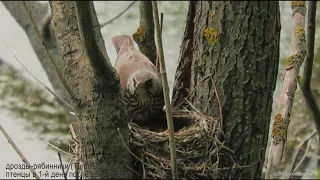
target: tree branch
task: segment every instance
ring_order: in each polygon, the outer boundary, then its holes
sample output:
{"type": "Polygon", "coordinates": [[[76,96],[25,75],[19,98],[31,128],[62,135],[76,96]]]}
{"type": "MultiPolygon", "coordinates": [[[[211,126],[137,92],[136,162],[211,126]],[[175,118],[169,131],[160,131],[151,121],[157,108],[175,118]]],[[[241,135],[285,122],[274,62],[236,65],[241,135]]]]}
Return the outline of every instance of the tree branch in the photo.
{"type": "MultiPolygon", "coordinates": [[[[54,66],[57,72],[58,77],[61,82],[62,82],[64,86],[69,92],[70,93],[71,91],[68,86],[57,65],[50,52],[50,51],[46,45],[35,22],[27,5],[25,1],[22,1],[25,11],[31,23],[31,24],[35,31],[37,35],[39,40],[43,45],[45,49],[46,54],[48,58],[54,66]]],[[[74,108],[68,103],[54,93],[48,88],[47,90],[51,93],[62,103],[68,107],[73,111],[74,111],[74,108]]],[[[42,85],[45,87],[47,87],[42,83],[34,76],[23,66],[28,72],[31,75],[42,85]]],[[[16,58],[19,62],[22,66],[23,65],[20,61],[16,58]]]]}
{"type": "Polygon", "coordinates": [[[157,55],[155,42],[154,33],[154,22],[153,18],[149,18],[153,16],[152,11],[153,13],[151,1],[140,1],[139,7],[140,13],[140,25],[137,29],[137,32],[136,32],[132,35],[134,40],[138,45],[140,51],[149,58],[154,65],[156,65],[156,61],[157,55]]]}
{"type": "MultiPolygon", "coordinates": [[[[12,16],[23,29],[28,37],[33,48],[52,85],[57,95],[63,99],[67,102],[72,105],[72,102],[69,94],[59,79],[58,75],[53,65],[47,57],[42,45],[40,44],[36,33],[30,21],[26,16],[25,10],[21,1],[2,1],[2,2],[12,16]]],[[[26,3],[28,7],[33,14],[34,21],[38,27],[41,27],[43,22],[43,17],[45,17],[48,12],[48,5],[46,4],[40,3],[36,1],[27,1],[26,3]]],[[[55,39],[54,38],[52,44],[49,48],[53,57],[58,64],[60,64],[60,59],[58,51],[56,47],[55,39]]],[[[64,109],[67,114],[69,119],[75,122],[76,118],[68,113],[70,112],[69,107],[68,107],[60,103],[64,109]]]]}
{"type": "Polygon", "coordinates": [[[130,3],[127,8],[126,8],[113,18],[110,20],[102,24],[101,23],[101,28],[103,28],[107,25],[111,23],[120,17],[134,5],[137,1],[134,1],[130,3]]]}
{"type": "Polygon", "coordinates": [[[282,158],[284,147],[286,141],[287,135],[287,130],[292,109],[294,96],[297,86],[297,81],[300,67],[306,55],[306,51],[305,49],[306,45],[305,32],[304,28],[305,26],[305,17],[306,9],[304,1],[292,1],[293,25],[292,37],[291,44],[291,52],[289,57],[285,62],[285,70],[286,70],[281,93],[280,96],[278,114],[276,115],[272,130],[272,143],[270,147],[270,150],[267,164],[266,179],[269,179],[273,177],[273,171],[278,168],[280,162],[282,158]]]}
{"type": "Polygon", "coordinates": [[[308,107],[310,110],[318,132],[320,138],[320,110],[315,99],[311,90],[311,78],[313,65],[314,53],[315,33],[316,19],[315,21],[316,15],[316,1],[309,1],[308,10],[308,19],[307,34],[306,55],[306,61],[304,66],[303,77],[304,78],[299,78],[299,85],[304,96],[308,107]]]}
{"type": "Polygon", "coordinates": [[[174,136],[174,127],[173,123],[172,114],[169,96],[169,88],[167,79],[165,63],[164,56],[162,40],[161,36],[160,23],[158,10],[157,3],[156,1],[152,1],[153,15],[154,20],[155,24],[156,36],[156,42],[158,50],[158,54],[160,65],[160,72],[162,80],[165,104],[166,111],[166,115],[169,132],[169,139],[170,153],[171,161],[172,179],[178,179],[178,172],[176,160],[176,148],[174,136]]]}
{"type": "Polygon", "coordinates": [[[25,164],[27,165],[28,169],[30,169],[30,171],[34,176],[35,174],[36,179],[40,179],[40,178],[34,169],[26,158],[10,137],[0,123],[0,130],[4,135],[13,148],[17,153],[25,164]]]}
{"type": "Polygon", "coordinates": [[[129,139],[128,120],[120,93],[120,85],[118,76],[111,64],[107,55],[102,36],[100,31],[100,27],[92,1],[50,1],[53,23],[57,41],[57,45],[62,58],[62,64],[61,69],[69,86],[73,92],[71,97],[73,101],[80,123],[80,130],[79,137],[81,148],[81,159],[86,167],[96,167],[85,169],[84,176],[89,179],[114,178],[128,178],[132,177],[132,172],[125,165],[131,165],[131,155],[123,145],[119,141],[117,130],[119,128],[127,143],[129,139]],[[111,169],[116,169],[118,173],[112,173],[111,169]]]}

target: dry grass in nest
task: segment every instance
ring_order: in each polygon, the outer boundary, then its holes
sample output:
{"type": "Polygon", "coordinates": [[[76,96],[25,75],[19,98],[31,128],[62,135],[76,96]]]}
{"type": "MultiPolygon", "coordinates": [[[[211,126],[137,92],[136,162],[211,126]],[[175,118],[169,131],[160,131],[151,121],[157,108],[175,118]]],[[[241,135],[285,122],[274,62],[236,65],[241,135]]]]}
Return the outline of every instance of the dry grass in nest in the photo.
{"type": "MultiPolygon", "coordinates": [[[[222,178],[224,169],[218,168],[219,162],[219,155],[224,154],[228,156],[225,157],[231,157],[227,154],[234,153],[230,149],[225,146],[218,139],[224,134],[220,129],[220,124],[219,119],[213,119],[212,117],[204,116],[199,112],[195,112],[184,110],[180,110],[172,113],[174,120],[184,118],[189,120],[192,122],[190,126],[184,128],[175,133],[176,151],[179,179],[182,178],[222,178]]],[[[130,142],[131,149],[135,155],[136,163],[136,169],[140,176],[139,178],[171,178],[169,142],[169,137],[163,133],[158,133],[144,129],[133,123],[129,124],[131,133],[130,142]]]]}

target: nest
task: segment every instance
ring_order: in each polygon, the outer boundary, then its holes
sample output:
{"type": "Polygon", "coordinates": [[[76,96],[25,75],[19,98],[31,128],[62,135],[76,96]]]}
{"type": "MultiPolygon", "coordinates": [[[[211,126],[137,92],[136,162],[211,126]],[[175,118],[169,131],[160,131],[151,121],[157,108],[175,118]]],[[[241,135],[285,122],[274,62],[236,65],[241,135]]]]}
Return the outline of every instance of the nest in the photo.
{"type": "MultiPolygon", "coordinates": [[[[190,178],[194,179],[207,178],[219,178],[224,177],[224,171],[227,169],[218,168],[219,162],[219,157],[222,154],[228,155],[225,157],[231,157],[227,154],[234,153],[229,148],[225,146],[219,140],[223,133],[220,129],[220,120],[205,116],[198,112],[194,112],[185,110],[180,110],[173,113],[174,121],[183,119],[191,122],[190,125],[181,129],[175,133],[176,153],[177,166],[179,175],[179,179],[190,178]]],[[[135,161],[135,171],[139,178],[159,178],[163,179],[172,178],[171,173],[171,167],[169,141],[168,135],[161,133],[151,131],[142,128],[134,123],[130,123],[129,125],[131,133],[130,142],[130,148],[133,153],[135,161]]]]}

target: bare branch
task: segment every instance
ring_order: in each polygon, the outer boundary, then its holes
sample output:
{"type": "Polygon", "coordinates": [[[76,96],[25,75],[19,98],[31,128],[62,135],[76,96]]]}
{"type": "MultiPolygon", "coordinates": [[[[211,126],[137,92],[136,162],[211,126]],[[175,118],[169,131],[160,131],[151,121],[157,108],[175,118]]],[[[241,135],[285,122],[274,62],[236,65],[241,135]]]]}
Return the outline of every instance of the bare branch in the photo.
{"type": "MultiPolygon", "coordinates": [[[[22,2],[20,1],[2,1],[2,2],[6,8],[21,27],[25,32],[35,52],[51,83],[55,91],[55,93],[61,97],[70,104],[72,103],[70,95],[65,88],[61,82],[53,65],[48,59],[41,43],[39,43],[39,39],[30,21],[26,16],[25,10],[22,2]]],[[[27,1],[26,3],[28,7],[33,14],[34,22],[37,22],[38,27],[43,26],[43,20],[48,12],[48,4],[42,3],[35,1],[27,1]]],[[[50,43],[49,47],[55,60],[59,65],[61,60],[59,54],[56,47],[55,39],[53,38],[54,43],[50,43]]],[[[59,102],[67,113],[70,120],[74,121],[76,120],[75,116],[69,115],[69,107],[65,106],[64,104],[59,102]]]]}
{"type": "Polygon", "coordinates": [[[63,164],[60,152],[56,153],[58,154],[59,159],[62,171],[63,175],[64,175],[64,179],[67,180],[67,175],[64,170],[63,164]]]}
{"type": "Polygon", "coordinates": [[[40,42],[42,43],[45,48],[45,51],[47,56],[51,62],[54,66],[57,72],[57,74],[59,78],[63,84],[64,86],[71,95],[72,92],[70,88],[66,82],[63,76],[62,77],[62,73],[58,67],[50,52],[50,51],[44,42],[44,41],[38,28],[33,18],[32,17],[31,13],[25,2],[26,1],[22,1],[26,12],[28,17],[29,18],[36,33],[38,37],[40,42]]]}
{"type": "Polygon", "coordinates": [[[173,123],[171,106],[169,96],[169,88],[167,78],[165,63],[164,56],[162,40],[161,36],[160,23],[158,10],[157,3],[156,1],[152,1],[153,17],[155,23],[156,39],[157,49],[160,65],[160,72],[162,80],[165,104],[166,111],[166,115],[169,133],[169,140],[170,152],[171,162],[172,178],[174,179],[178,179],[178,172],[176,160],[176,148],[174,136],[174,127],[173,123]]]}
{"type": "Polygon", "coordinates": [[[8,47],[5,43],[3,39],[0,40],[2,40],[4,45],[7,49],[14,57],[23,68],[24,69],[41,85],[48,91],[59,101],[64,104],[72,110],[74,112],[69,112],[71,113],[75,113],[75,111],[73,107],[68,103],[56,94],[56,93],[43,83],[30,72],[24,65],[14,54],[8,47]]]}
{"type": "Polygon", "coordinates": [[[308,10],[308,19],[307,34],[306,55],[306,61],[304,66],[303,77],[298,79],[299,85],[304,96],[308,107],[310,109],[312,116],[317,128],[319,134],[320,136],[320,110],[315,99],[311,90],[311,78],[313,65],[314,53],[315,33],[316,19],[315,21],[316,15],[316,1],[309,1],[308,10]]]}
{"type": "Polygon", "coordinates": [[[137,1],[134,1],[130,3],[127,8],[126,8],[113,18],[106,22],[102,24],[101,23],[101,28],[102,28],[111,23],[120,17],[134,5],[137,1]]]}
{"type": "Polygon", "coordinates": [[[138,45],[140,51],[150,59],[152,63],[156,65],[156,61],[157,55],[155,42],[154,33],[154,21],[152,17],[152,5],[150,1],[140,1],[139,9],[140,11],[140,26],[138,27],[136,32],[132,35],[134,40],[138,45]]]}
{"type": "Polygon", "coordinates": [[[305,23],[305,19],[306,7],[304,1],[292,1],[291,8],[292,6],[293,20],[293,27],[291,45],[291,51],[290,55],[285,62],[285,70],[286,70],[281,93],[280,96],[278,114],[276,115],[272,130],[272,143],[270,149],[267,166],[266,179],[270,179],[273,175],[273,171],[277,168],[282,158],[285,144],[287,136],[287,130],[292,109],[294,96],[297,86],[297,81],[300,67],[306,55],[306,49],[305,29],[304,31],[305,23]]]}
{"type": "Polygon", "coordinates": [[[36,179],[40,179],[40,178],[37,173],[36,173],[34,169],[26,158],[10,137],[0,123],[0,130],[4,135],[8,141],[20,157],[22,160],[27,166],[33,174],[34,175],[36,176],[36,179]]]}

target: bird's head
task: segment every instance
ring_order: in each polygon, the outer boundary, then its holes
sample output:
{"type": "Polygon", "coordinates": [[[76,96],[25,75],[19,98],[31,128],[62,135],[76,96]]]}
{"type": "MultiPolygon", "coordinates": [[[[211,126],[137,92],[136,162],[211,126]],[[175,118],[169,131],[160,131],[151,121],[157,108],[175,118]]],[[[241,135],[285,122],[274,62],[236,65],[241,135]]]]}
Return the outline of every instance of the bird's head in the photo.
{"type": "Polygon", "coordinates": [[[137,93],[141,96],[142,95],[151,96],[149,95],[154,95],[162,91],[162,87],[161,80],[159,76],[149,71],[143,70],[139,70],[130,76],[130,77],[128,81],[127,88],[128,88],[130,92],[137,93]]]}

